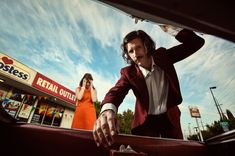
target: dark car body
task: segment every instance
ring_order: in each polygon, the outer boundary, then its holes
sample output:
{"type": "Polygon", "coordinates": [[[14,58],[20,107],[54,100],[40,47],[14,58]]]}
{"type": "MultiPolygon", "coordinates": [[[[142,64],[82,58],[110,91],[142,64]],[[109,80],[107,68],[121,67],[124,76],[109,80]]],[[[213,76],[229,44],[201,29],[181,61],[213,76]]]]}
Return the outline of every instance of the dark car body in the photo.
{"type": "MultiPolygon", "coordinates": [[[[229,155],[235,146],[235,131],[231,131],[203,142],[178,140],[174,139],[168,139],[145,137],[126,135],[115,135],[113,147],[108,148],[97,147],[93,139],[92,131],[66,129],[60,128],[54,128],[23,123],[19,123],[4,111],[1,106],[0,113],[0,139],[1,155],[51,155],[59,156],[66,155],[70,155],[109,156],[111,150],[118,150],[120,145],[129,145],[138,153],[142,152],[149,156],[184,155],[196,156],[203,155],[229,155]]],[[[235,17],[234,5],[232,1],[204,0],[191,1],[173,0],[169,1],[151,0],[121,0],[117,1],[113,0],[100,0],[101,3],[117,8],[133,17],[155,23],[163,23],[175,25],[205,33],[211,34],[235,42],[235,23],[231,17],[235,17]]],[[[122,155],[132,155],[127,153],[122,155]]]]}

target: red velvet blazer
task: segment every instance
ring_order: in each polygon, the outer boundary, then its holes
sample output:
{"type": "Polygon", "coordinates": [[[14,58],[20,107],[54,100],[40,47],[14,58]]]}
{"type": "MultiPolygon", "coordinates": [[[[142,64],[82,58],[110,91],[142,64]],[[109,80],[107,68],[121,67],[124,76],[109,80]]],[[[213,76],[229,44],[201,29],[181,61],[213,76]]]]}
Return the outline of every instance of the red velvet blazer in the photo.
{"type": "MultiPolygon", "coordinates": [[[[184,29],[177,34],[176,39],[182,43],[169,49],[161,48],[158,49],[154,52],[153,57],[155,64],[162,68],[164,70],[167,77],[169,81],[169,90],[167,102],[167,109],[168,107],[167,113],[170,120],[174,126],[180,128],[180,112],[177,106],[179,104],[182,102],[181,91],[180,93],[180,88],[176,72],[173,64],[184,59],[192,54],[202,47],[204,43],[204,39],[196,35],[194,32],[184,29]]],[[[140,70],[137,65],[131,65],[121,69],[120,74],[121,72],[121,77],[117,82],[114,87],[109,90],[101,104],[102,106],[106,103],[112,103],[118,108],[127,94],[130,89],[132,89],[134,94],[136,97],[136,101],[134,117],[132,124],[132,129],[144,123],[148,113],[149,101],[149,97],[147,87],[143,76],[140,70]]]]}

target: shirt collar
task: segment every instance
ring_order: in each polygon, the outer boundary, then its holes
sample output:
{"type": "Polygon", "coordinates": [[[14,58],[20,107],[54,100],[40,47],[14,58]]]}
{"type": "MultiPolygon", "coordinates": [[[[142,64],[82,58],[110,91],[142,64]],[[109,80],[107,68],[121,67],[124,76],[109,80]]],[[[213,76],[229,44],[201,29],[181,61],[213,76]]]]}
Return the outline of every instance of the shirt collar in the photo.
{"type": "Polygon", "coordinates": [[[146,78],[149,73],[154,71],[154,66],[156,65],[151,55],[152,64],[151,67],[151,71],[148,70],[140,66],[139,67],[139,68],[144,76],[146,78]]]}

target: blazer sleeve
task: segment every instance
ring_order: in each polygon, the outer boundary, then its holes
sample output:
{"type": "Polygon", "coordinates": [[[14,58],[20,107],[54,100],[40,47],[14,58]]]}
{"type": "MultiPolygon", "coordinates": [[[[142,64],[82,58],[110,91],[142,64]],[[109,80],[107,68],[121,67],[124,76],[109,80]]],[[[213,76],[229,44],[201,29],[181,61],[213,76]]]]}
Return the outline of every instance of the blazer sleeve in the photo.
{"type": "Polygon", "coordinates": [[[172,63],[175,63],[182,60],[186,58],[200,49],[204,44],[204,39],[197,35],[192,31],[185,29],[183,29],[177,34],[175,38],[180,42],[181,42],[181,44],[173,47],[167,50],[167,53],[169,57],[172,61],[172,63]]]}
{"type": "Polygon", "coordinates": [[[114,87],[111,88],[105,96],[103,101],[101,102],[101,106],[102,106],[106,103],[110,103],[114,104],[118,109],[119,105],[123,102],[123,100],[127,94],[131,87],[130,86],[129,79],[128,81],[126,74],[127,76],[127,71],[123,69],[121,69],[120,74],[121,72],[121,76],[117,82],[114,87]]]}

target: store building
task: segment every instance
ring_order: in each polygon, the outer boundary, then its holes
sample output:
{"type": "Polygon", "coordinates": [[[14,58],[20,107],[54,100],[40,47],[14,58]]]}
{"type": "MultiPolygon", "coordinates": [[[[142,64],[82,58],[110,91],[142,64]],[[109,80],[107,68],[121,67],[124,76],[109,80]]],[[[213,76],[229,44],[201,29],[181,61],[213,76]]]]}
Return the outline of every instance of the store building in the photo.
{"type": "Polygon", "coordinates": [[[1,104],[6,111],[13,117],[17,119],[22,122],[24,122],[42,125],[46,125],[66,128],[70,128],[72,123],[73,116],[75,108],[75,93],[69,89],[61,85],[38,72],[22,64],[16,60],[0,52],[0,98],[1,104]]]}

